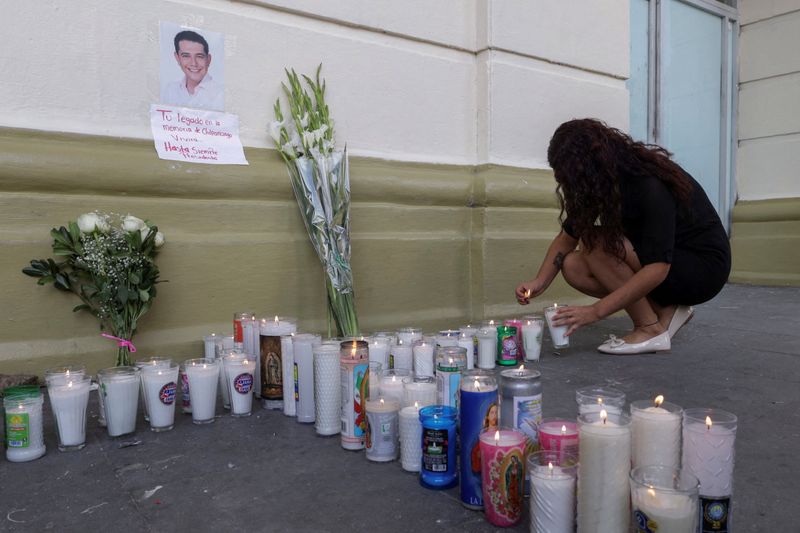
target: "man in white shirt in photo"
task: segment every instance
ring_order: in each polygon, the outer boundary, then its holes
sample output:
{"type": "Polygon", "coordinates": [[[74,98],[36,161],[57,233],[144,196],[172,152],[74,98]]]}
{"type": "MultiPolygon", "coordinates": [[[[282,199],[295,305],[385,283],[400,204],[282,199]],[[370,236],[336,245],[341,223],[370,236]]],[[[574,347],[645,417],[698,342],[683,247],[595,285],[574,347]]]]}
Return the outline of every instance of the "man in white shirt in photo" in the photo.
{"type": "Polygon", "coordinates": [[[162,96],[163,103],[187,107],[220,111],[224,111],[224,91],[222,86],[214,81],[208,71],[212,59],[207,41],[199,34],[193,31],[185,30],[176,34],[174,38],[175,58],[184,74],[182,79],[168,83],[163,89],[162,96]]]}

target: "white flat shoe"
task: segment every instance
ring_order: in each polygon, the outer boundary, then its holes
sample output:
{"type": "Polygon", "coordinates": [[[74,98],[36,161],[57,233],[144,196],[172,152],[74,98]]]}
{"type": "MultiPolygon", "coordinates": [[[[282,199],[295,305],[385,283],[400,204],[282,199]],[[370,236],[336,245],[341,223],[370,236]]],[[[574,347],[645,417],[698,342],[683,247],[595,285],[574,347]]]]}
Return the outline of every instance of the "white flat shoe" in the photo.
{"type": "Polygon", "coordinates": [[[691,320],[694,314],[694,307],[681,305],[677,307],[675,312],[672,317],[668,327],[668,333],[671,340],[679,329],[691,320]]]}
{"type": "Polygon", "coordinates": [[[628,355],[650,353],[668,352],[672,349],[668,331],[662,333],[646,341],[638,343],[628,343],[621,339],[612,336],[611,339],[597,348],[600,352],[609,354],[622,355],[628,355]]]}

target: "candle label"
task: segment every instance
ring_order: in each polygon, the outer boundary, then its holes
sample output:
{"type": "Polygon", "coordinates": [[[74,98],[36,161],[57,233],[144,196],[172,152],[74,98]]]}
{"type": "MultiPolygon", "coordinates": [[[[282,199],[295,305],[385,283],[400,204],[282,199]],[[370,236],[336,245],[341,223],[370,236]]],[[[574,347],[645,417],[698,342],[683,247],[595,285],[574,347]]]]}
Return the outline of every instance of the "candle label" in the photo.
{"type": "Polygon", "coordinates": [[[175,382],[169,382],[163,386],[160,390],[159,395],[159,399],[163,404],[168,405],[172,405],[175,401],[176,392],[177,386],[175,382]]]}
{"type": "Polygon", "coordinates": [[[299,363],[295,362],[293,371],[294,389],[294,398],[296,402],[299,401],[299,373],[298,364],[299,363]]]}
{"type": "Polygon", "coordinates": [[[343,441],[363,444],[367,426],[364,402],[368,395],[368,361],[365,360],[362,364],[346,364],[341,366],[341,384],[342,390],[341,421],[342,425],[341,432],[343,441]]]}
{"type": "Polygon", "coordinates": [[[267,400],[280,401],[283,399],[282,359],[282,353],[280,336],[260,335],[260,363],[261,385],[261,397],[267,400]]]}
{"type": "Polygon", "coordinates": [[[458,408],[459,402],[458,403],[461,378],[461,373],[457,371],[457,367],[449,367],[445,368],[438,365],[436,375],[438,399],[441,405],[450,406],[458,408]]]}
{"type": "Polygon", "coordinates": [[[483,392],[461,391],[460,424],[461,437],[460,460],[461,479],[460,484],[460,494],[462,502],[470,507],[479,508],[483,507],[481,475],[480,432],[498,427],[499,410],[497,392],[496,388],[489,392],[483,392]]]}
{"type": "Polygon", "coordinates": [[[513,406],[514,428],[518,429],[524,433],[529,438],[529,446],[535,446],[538,442],[538,426],[542,419],[542,394],[530,396],[513,396],[513,406]]]}
{"type": "Polygon", "coordinates": [[[365,445],[367,454],[371,456],[388,457],[396,458],[398,450],[398,412],[370,412],[367,413],[367,420],[365,436],[365,445]]]}
{"type": "Polygon", "coordinates": [[[248,373],[242,373],[235,377],[233,381],[233,386],[237,393],[242,394],[247,394],[251,392],[253,385],[253,378],[252,374],[248,373]]]}
{"type": "Polygon", "coordinates": [[[182,400],[182,404],[183,408],[189,408],[191,404],[190,402],[189,387],[188,377],[185,372],[181,372],[180,375],[181,384],[182,400]]]}
{"type": "Polygon", "coordinates": [[[30,422],[28,413],[6,413],[6,444],[8,448],[27,448],[30,444],[30,422]]]}
{"type": "Polygon", "coordinates": [[[243,343],[243,328],[242,324],[241,319],[234,319],[233,323],[234,327],[234,343],[243,343]]]}
{"type": "Polygon", "coordinates": [[[728,533],[730,530],[729,526],[730,506],[730,497],[720,498],[713,498],[700,496],[701,518],[701,533],[728,533]]]}
{"type": "Polygon", "coordinates": [[[514,326],[498,326],[497,347],[497,363],[501,365],[512,365],[516,363],[519,352],[517,333],[517,328],[514,326]]]}
{"type": "Polygon", "coordinates": [[[425,471],[441,473],[448,471],[448,448],[450,444],[448,441],[448,429],[443,429],[423,428],[423,436],[422,440],[423,450],[422,466],[425,471]]]}
{"type": "Polygon", "coordinates": [[[394,363],[394,354],[389,353],[389,369],[393,369],[395,368],[394,363]]]}
{"type": "Polygon", "coordinates": [[[514,525],[521,519],[523,506],[525,474],[524,463],[525,459],[521,449],[495,446],[485,446],[485,451],[489,452],[490,457],[482,457],[482,478],[487,498],[484,503],[487,516],[491,524],[503,527],[514,525]]]}

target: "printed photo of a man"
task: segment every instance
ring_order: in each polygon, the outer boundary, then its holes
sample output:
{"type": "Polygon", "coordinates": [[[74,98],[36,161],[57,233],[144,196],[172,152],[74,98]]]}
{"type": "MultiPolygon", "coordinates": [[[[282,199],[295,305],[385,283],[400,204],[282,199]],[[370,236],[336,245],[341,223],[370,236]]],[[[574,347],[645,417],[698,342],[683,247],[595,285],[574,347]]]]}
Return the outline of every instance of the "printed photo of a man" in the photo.
{"type": "Polygon", "coordinates": [[[204,32],[216,46],[210,46],[208,40],[198,32],[193,30],[181,29],[175,24],[162,22],[161,27],[162,51],[161,64],[161,103],[191,108],[224,111],[224,88],[221,79],[223,54],[222,45],[224,41],[221,34],[213,32],[204,32]],[[170,50],[169,54],[165,53],[166,40],[169,40],[170,50]],[[212,70],[212,57],[218,57],[214,62],[214,69],[212,70]],[[180,29],[176,33],[175,28],[180,29]]]}

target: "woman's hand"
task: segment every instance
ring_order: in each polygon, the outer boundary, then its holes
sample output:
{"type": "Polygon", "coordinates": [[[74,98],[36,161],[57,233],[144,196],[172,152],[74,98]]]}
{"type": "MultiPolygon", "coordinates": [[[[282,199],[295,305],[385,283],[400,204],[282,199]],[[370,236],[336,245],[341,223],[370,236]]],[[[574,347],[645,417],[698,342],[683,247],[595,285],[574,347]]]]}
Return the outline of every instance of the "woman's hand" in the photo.
{"type": "Polygon", "coordinates": [[[589,306],[567,306],[559,309],[553,318],[552,323],[555,326],[569,326],[565,335],[568,336],[584,325],[590,324],[599,320],[602,318],[593,304],[589,306]]]}
{"type": "Polygon", "coordinates": [[[526,305],[530,303],[530,299],[534,298],[542,294],[548,286],[538,278],[532,280],[519,284],[515,291],[516,298],[519,304],[526,305]]]}

